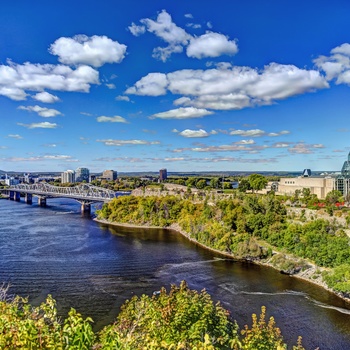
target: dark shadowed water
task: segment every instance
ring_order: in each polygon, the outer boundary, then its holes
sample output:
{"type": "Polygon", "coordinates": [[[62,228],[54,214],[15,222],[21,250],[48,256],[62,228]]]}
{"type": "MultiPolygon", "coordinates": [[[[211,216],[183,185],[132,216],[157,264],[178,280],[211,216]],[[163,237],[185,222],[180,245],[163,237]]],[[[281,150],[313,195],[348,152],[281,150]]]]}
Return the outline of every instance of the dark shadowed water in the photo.
{"type": "Polygon", "coordinates": [[[134,295],[149,294],[163,286],[168,287],[185,279],[191,288],[199,290],[206,288],[215,300],[219,300],[241,327],[251,323],[251,314],[260,312],[261,305],[266,305],[268,315],[273,315],[281,329],[285,340],[290,344],[295,343],[298,335],[303,336],[303,344],[308,349],[314,349],[319,345],[320,349],[341,350],[350,349],[350,306],[335,296],[311,284],[283,275],[272,269],[218,258],[212,253],[197,247],[175,232],[159,229],[139,229],[108,227],[97,223],[88,218],[81,217],[79,203],[63,199],[49,199],[47,208],[0,199],[0,282],[11,284],[10,293],[29,296],[30,302],[37,304],[44,300],[47,294],[52,294],[57,301],[60,314],[64,317],[72,306],[85,316],[94,318],[96,330],[112,321],[117,314],[122,303],[134,295]]]}

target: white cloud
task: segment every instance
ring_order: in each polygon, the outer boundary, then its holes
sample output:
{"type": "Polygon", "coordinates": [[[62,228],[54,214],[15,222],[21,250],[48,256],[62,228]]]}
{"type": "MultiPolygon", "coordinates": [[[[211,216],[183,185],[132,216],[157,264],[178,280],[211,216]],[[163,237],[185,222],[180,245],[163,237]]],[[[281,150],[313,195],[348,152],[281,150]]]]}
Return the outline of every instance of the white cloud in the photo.
{"type": "Polygon", "coordinates": [[[246,137],[246,136],[251,137],[259,137],[265,135],[265,131],[258,129],[254,129],[250,130],[232,130],[230,133],[230,135],[236,135],[246,137]]]}
{"type": "Polygon", "coordinates": [[[80,66],[74,70],[69,67],[63,65],[41,64],[34,64],[27,62],[23,64],[18,64],[8,61],[8,65],[0,65],[0,94],[14,100],[25,100],[27,95],[26,91],[37,91],[41,92],[46,89],[61,91],[70,91],[89,92],[90,84],[99,84],[99,72],[92,68],[87,66],[80,66]]]}
{"type": "Polygon", "coordinates": [[[19,139],[23,139],[23,137],[18,134],[10,134],[6,136],[9,138],[19,139]]]}
{"type": "Polygon", "coordinates": [[[199,24],[192,23],[188,23],[187,22],[186,27],[189,27],[195,29],[200,29],[202,26],[199,24]]]}
{"type": "Polygon", "coordinates": [[[72,38],[66,37],[62,37],[58,39],[51,45],[49,50],[52,55],[57,55],[60,62],[69,65],[90,65],[96,67],[100,67],[106,63],[119,63],[124,59],[126,51],[126,45],[117,42],[105,36],[95,36],[89,37],[85,35],[77,35],[72,38]]]}
{"type": "Polygon", "coordinates": [[[207,33],[198,37],[193,37],[190,41],[190,43],[187,48],[187,56],[196,58],[200,59],[206,57],[217,57],[223,55],[235,55],[238,51],[237,45],[235,41],[230,41],[225,35],[217,33],[211,32],[207,32],[207,33]]]}
{"type": "Polygon", "coordinates": [[[99,116],[97,119],[98,122],[104,122],[121,123],[128,123],[126,119],[120,116],[106,117],[108,116],[99,116]]]}
{"type": "Polygon", "coordinates": [[[129,102],[130,100],[131,99],[127,96],[125,96],[119,95],[121,96],[117,96],[115,99],[118,101],[124,101],[129,102]]]}
{"type": "Polygon", "coordinates": [[[108,89],[116,89],[116,88],[115,84],[111,83],[106,83],[107,84],[105,84],[107,88],[108,86],[108,89]]]}
{"type": "Polygon", "coordinates": [[[314,153],[314,149],[317,149],[324,148],[324,145],[320,144],[306,144],[302,142],[294,145],[288,149],[289,152],[295,154],[310,154],[314,153]]]}
{"type": "Polygon", "coordinates": [[[183,16],[186,18],[188,18],[193,19],[193,15],[190,13],[188,13],[183,16]]]}
{"type": "Polygon", "coordinates": [[[181,44],[185,45],[191,37],[186,31],[176,25],[172,20],[171,16],[164,10],[158,14],[156,22],[152,20],[146,18],[141,20],[140,22],[145,25],[148,31],[154,34],[166,42],[172,45],[181,44]]]}
{"type": "Polygon", "coordinates": [[[27,162],[39,161],[54,160],[73,161],[77,161],[71,158],[73,157],[66,155],[45,155],[43,156],[35,156],[26,158],[22,157],[15,157],[5,158],[1,159],[4,161],[11,162],[24,162],[29,161],[27,162]]]}
{"type": "Polygon", "coordinates": [[[60,99],[56,96],[45,91],[41,92],[36,94],[37,95],[32,96],[32,98],[38,101],[45,103],[54,103],[60,101],[60,99]]]}
{"type": "Polygon", "coordinates": [[[105,139],[103,140],[97,140],[95,141],[103,143],[108,146],[115,146],[134,145],[157,145],[161,143],[159,141],[155,141],[137,140],[117,140],[109,139],[105,139]]]}
{"type": "MultiPolygon", "coordinates": [[[[8,86],[0,86],[0,91],[0,95],[5,96],[13,100],[18,101],[25,100],[27,95],[24,90],[14,87],[8,86]]],[[[1,66],[0,68],[0,76],[1,74],[1,66]]],[[[0,79],[0,85],[1,85],[1,77],[0,79]]]]}
{"type": "Polygon", "coordinates": [[[247,140],[243,140],[236,142],[235,143],[235,144],[248,145],[255,144],[255,141],[251,139],[247,140]]]}
{"type": "Polygon", "coordinates": [[[143,24],[139,26],[134,23],[128,27],[132,34],[136,36],[143,34],[146,30],[149,32],[154,34],[169,45],[165,47],[156,47],[153,51],[153,57],[160,60],[164,62],[174,53],[179,53],[183,51],[183,46],[187,45],[191,37],[185,30],[175,24],[172,20],[171,16],[164,10],[159,13],[155,21],[151,19],[147,18],[142,19],[139,21],[143,24]]]}
{"type": "Polygon", "coordinates": [[[131,33],[135,36],[139,36],[145,33],[146,29],[145,26],[141,25],[143,26],[137,25],[133,22],[128,28],[131,33]]]}
{"type": "MultiPolygon", "coordinates": [[[[238,49],[235,41],[231,41],[224,35],[219,33],[209,32],[198,37],[194,37],[186,32],[185,30],[174,23],[170,15],[164,10],[159,13],[156,20],[145,18],[140,20],[142,25],[139,26],[134,23],[128,27],[132,34],[136,36],[139,36],[147,31],[154,34],[168,44],[168,46],[162,47],[156,47],[153,51],[153,57],[164,62],[174,53],[179,53],[183,52],[184,47],[187,47],[187,56],[190,57],[200,58],[209,57],[217,57],[221,55],[233,55],[237,53],[238,49]]],[[[185,26],[197,29],[201,28],[200,24],[189,23],[185,26]]],[[[191,14],[185,14],[185,17],[191,19],[193,18],[191,14]]],[[[207,26],[211,28],[211,26],[208,22],[207,26]]]]}
{"type": "Polygon", "coordinates": [[[188,108],[180,108],[171,110],[164,112],[158,113],[150,116],[149,119],[182,119],[197,118],[201,118],[205,116],[213,114],[213,112],[203,109],[199,109],[191,107],[186,107],[188,108]]]}
{"type": "Polygon", "coordinates": [[[142,78],[125,92],[129,94],[156,96],[164,95],[168,91],[173,94],[182,96],[175,101],[175,105],[208,109],[225,110],[232,110],[259,105],[271,104],[278,100],[285,99],[289,97],[330,87],[324,77],[316,70],[300,69],[292,65],[283,65],[272,62],[261,71],[249,67],[233,66],[228,64],[220,65],[216,68],[204,70],[196,70],[186,69],[172,72],[167,74],[157,73],[152,73],[142,78]]]}
{"type": "Polygon", "coordinates": [[[39,128],[52,129],[57,128],[58,125],[55,123],[46,122],[43,122],[39,123],[33,123],[29,124],[19,123],[16,124],[25,127],[29,129],[39,128]]]}
{"type": "Polygon", "coordinates": [[[150,73],[144,77],[137,82],[136,82],[134,86],[127,89],[125,93],[128,94],[155,96],[165,95],[167,86],[168,85],[167,78],[166,74],[158,73],[150,73]]]}
{"type": "Polygon", "coordinates": [[[331,50],[331,57],[320,56],[314,60],[314,62],[318,68],[326,73],[326,79],[331,80],[336,79],[336,84],[345,84],[350,85],[350,44],[345,43],[331,50]]]}
{"type": "Polygon", "coordinates": [[[202,129],[196,130],[195,130],[186,129],[181,132],[179,132],[179,135],[188,138],[201,138],[208,137],[209,135],[209,133],[202,129]]]}
{"type": "Polygon", "coordinates": [[[23,110],[25,110],[31,112],[36,112],[39,116],[46,117],[54,117],[58,115],[62,115],[62,113],[55,109],[50,109],[45,107],[41,107],[37,105],[33,106],[19,106],[18,109],[23,110]]]}

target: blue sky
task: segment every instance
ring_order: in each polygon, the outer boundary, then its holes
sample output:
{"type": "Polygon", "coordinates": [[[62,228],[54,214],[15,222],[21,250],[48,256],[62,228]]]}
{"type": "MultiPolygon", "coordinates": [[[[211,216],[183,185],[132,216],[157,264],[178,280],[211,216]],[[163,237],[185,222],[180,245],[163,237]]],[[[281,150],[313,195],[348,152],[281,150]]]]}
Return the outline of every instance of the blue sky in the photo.
{"type": "Polygon", "coordinates": [[[19,1],[1,1],[0,8],[0,169],[10,171],[61,171],[87,166],[93,173],[112,168],[120,172],[135,171],[155,171],[165,167],[170,172],[225,170],[230,171],[260,171],[277,170],[296,171],[308,168],[315,170],[339,170],[350,151],[350,46],[350,1],[253,0],[159,1],[129,0],[19,1]]]}

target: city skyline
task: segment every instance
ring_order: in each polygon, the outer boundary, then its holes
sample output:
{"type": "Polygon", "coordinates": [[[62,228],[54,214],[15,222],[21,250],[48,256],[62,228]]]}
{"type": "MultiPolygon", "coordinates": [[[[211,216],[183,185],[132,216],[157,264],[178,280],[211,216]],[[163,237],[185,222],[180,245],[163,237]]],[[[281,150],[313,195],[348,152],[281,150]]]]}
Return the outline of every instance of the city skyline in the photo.
{"type": "Polygon", "coordinates": [[[315,170],[338,170],[350,151],[348,119],[350,104],[350,33],[348,27],[350,4],[346,1],[291,2],[274,0],[263,2],[258,0],[238,1],[173,2],[157,0],[150,2],[131,0],[119,5],[114,1],[61,1],[55,4],[40,0],[33,3],[21,0],[15,4],[7,2],[0,5],[0,169],[6,171],[40,172],[48,170],[55,172],[85,167],[94,172],[104,169],[114,169],[119,172],[152,171],[165,168],[170,172],[213,171],[296,171],[308,168],[315,170]]]}

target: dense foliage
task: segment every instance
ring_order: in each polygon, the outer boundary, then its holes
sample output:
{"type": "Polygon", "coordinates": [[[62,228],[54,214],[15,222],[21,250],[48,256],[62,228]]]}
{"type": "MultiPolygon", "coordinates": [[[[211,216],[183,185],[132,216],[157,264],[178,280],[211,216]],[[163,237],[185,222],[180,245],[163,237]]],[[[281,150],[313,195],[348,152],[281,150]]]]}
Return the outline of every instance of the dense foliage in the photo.
{"type": "MultiPolygon", "coordinates": [[[[99,333],[95,334],[92,330],[90,318],[83,319],[81,315],[72,308],[64,323],[58,318],[54,300],[49,296],[46,301],[38,307],[31,307],[27,300],[19,297],[7,301],[0,297],[0,349],[37,349],[98,350],[136,350],[140,349],[161,350],[173,349],[182,350],[206,350],[225,349],[248,350],[283,350],[287,349],[280,331],[276,326],[272,316],[266,323],[264,306],[259,318],[253,313],[251,328],[246,325],[240,333],[236,323],[230,320],[228,313],[219,303],[214,303],[208,293],[204,290],[200,292],[189,289],[184,281],[178,286],[172,286],[169,293],[163,288],[160,293],[151,297],[144,295],[140,297],[134,297],[125,303],[117,319],[114,323],[103,328],[99,333]]],[[[300,338],[297,346],[293,346],[293,350],[303,350],[300,338]]]]}
{"type": "Polygon", "coordinates": [[[300,258],[308,259],[321,267],[328,267],[333,268],[345,264],[350,264],[350,239],[334,222],[322,219],[313,220],[306,222],[299,222],[287,219],[286,207],[279,199],[272,194],[262,196],[238,193],[232,194],[229,198],[212,201],[209,195],[203,200],[199,201],[172,196],[155,197],[151,196],[139,197],[129,196],[117,198],[104,206],[98,214],[102,218],[112,222],[129,223],[166,227],[176,223],[193,239],[211,248],[243,258],[256,259],[268,258],[271,254],[274,247],[300,258]]]}

